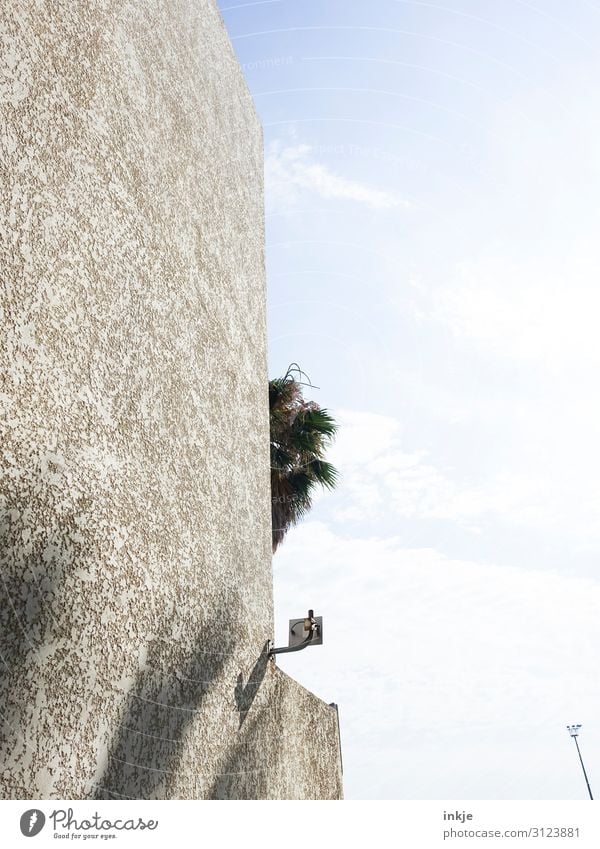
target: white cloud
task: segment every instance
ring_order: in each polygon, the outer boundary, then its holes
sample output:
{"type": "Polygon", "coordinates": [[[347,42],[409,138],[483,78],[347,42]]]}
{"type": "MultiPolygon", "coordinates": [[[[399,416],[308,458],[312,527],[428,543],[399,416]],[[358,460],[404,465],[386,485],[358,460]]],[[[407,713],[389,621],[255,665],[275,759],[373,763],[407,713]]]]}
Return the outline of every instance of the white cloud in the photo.
{"type": "Polygon", "coordinates": [[[600,307],[600,290],[597,277],[600,264],[600,249],[596,242],[569,246],[572,252],[565,256],[552,251],[546,256],[523,259],[491,253],[483,253],[459,264],[443,283],[422,284],[413,288],[415,314],[418,319],[444,323],[456,338],[471,343],[504,359],[537,363],[558,373],[578,367],[598,366],[600,362],[600,349],[597,342],[600,307]]]}
{"type": "Polygon", "coordinates": [[[269,146],[265,161],[265,177],[267,198],[268,202],[287,206],[296,204],[303,194],[311,193],[325,199],[335,199],[348,200],[380,210],[409,205],[395,194],[366,184],[348,179],[336,173],[316,159],[310,146],[302,144],[284,146],[276,141],[269,146]]]}
{"type": "Polygon", "coordinates": [[[340,426],[339,436],[328,455],[342,473],[341,487],[337,491],[336,519],[344,521],[384,518],[387,512],[403,518],[469,520],[493,512],[506,512],[515,507],[520,511],[523,505],[519,503],[527,493],[526,481],[518,481],[505,477],[478,485],[462,483],[451,476],[453,471],[437,468],[424,450],[412,450],[403,443],[400,422],[390,417],[341,410],[337,415],[340,426]]]}
{"type": "MultiPolygon", "coordinates": [[[[525,87],[494,112],[488,142],[479,151],[484,176],[476,194],[465,202],[455,198],[441,197],[440,206],[448,213],[448,203],[453,204],[453,239],[446,242],[447,232],[431,233],[431,242],[437,247],[415,265],[414,314],[431,333],[443,325],[475,353],[529,366],[539,366],[560,375],[600,366],[600,347],[597,342],[600,307],[600,247],[597,234],[600,223],[597,200],[600,189],[600,158],[597,146],[588,142],[597,135],[599,119],[597,96],[580,77],[580,69],[574,68],[560,82],[556,80],[543,94],[525,87]],[[556,103],[568,104],[568,116],[556,103]],[[527,116],[527,120],[515,120],[515,113],[527,116]]],[[[394,275],[390,297],[405,312],[407,303],[406,291],[397,289],[398,250],[393,242],[389,246],[391,271],[394,275]]]]}
{"type": "Polygon", "coordinates": [[[575,548],[583,542],[599,544],[600,528],[597,519],[600,500],[600,489],[589,467],[582,471],[573,453],[557,458],[553,466],[532,460],[527,466],[514,459],[509,467],[502,466],[466,476],[461,468],[441,464],[426,451],[407,443],[399,421],[391,417],[341,409],[335,413],[340,427],[338,437],[327,455],[341,473],[340,483],[335,492],[319,499],[328,509],[333,520],[344,525],[355,522],[368,522],[377,527],[388,526],[396,520],[439,520],[456,523],[475,532],[480,532],[480,522],[503,522],[518,527],[563,534],[575,548]]]}

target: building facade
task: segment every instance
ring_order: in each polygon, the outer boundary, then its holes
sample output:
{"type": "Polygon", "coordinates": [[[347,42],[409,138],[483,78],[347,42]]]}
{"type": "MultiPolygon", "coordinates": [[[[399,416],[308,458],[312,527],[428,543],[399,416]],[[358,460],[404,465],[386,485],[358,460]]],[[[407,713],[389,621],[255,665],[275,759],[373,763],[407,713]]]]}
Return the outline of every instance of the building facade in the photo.
{"type": "Polygon", "coordinates": [[[1,583],[0,630],[0,795],[4,798],[341,798],[342,788],[337,712],[280,671],[265,652],[273,633],[266,349],[262,132],[214,0],[60,0],[53,4],[0,2],[3,66],[1,71],[0,284],[1,583]]]}

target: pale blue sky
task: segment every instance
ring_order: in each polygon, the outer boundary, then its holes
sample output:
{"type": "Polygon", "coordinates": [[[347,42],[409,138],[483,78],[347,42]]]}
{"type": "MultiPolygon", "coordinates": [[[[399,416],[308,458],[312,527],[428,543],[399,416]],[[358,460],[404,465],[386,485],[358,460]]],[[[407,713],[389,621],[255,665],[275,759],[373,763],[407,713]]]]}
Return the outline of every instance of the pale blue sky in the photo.
{"type": "Polygon", "coordinates": [[[270,374],[280,374],[295,360],[317,385],[313,396],[344,423],[333,456],[343,476],[338,491],[319,499],[309,519],[290,535],[274,560],[278,638],[285,641],[287,619],[312,606],[326,618],[326,645],[280,661],[284,668],[328,701],[340,702],[348,798],[585,798],[585,790],[565,723],[583,722],[582,749],[600,794],[600,683],[596,672],[600,639],[600,404],[598,400],[600,287],[599,274],[600,101],[599,72],[600,3],[587,0],[452,0],[433,2],[289,0],[241,4],[225,0],[219,4],[263,124],[265,143],[270,374]]]}

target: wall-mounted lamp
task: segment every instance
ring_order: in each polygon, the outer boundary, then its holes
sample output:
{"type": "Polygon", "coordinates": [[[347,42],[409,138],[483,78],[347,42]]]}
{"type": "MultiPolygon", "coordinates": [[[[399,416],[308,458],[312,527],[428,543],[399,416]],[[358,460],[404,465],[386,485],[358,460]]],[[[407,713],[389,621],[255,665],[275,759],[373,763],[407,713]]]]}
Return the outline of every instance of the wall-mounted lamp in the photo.
{"type": "Polygon", "coordinates": [[[321,645],[323,642],[323,622],[322,617],[315,617],[312,609],[308,611],[308,616],[301,619],[289,620],[289,639],[288,646],[279,648],[273,647],[271,643],[267,654],[271,656],[282,653],[294,652],[302,650],[311,645],[321,645]]]}

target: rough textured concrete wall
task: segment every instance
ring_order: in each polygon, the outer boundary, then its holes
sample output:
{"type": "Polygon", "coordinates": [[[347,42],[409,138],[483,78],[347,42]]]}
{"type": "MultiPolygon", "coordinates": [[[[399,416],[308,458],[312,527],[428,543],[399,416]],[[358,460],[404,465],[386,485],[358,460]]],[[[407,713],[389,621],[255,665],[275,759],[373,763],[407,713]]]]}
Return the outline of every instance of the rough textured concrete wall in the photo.
{"type": "Polygon", "coordinates": [[[0,789],[3,797],[87,798],[336,797],[341,793],[334,712],[266,661],[264,645],[272,634],[261,130],[213,0],[59,0],[53,3],[0,1],[1,62],[0,293],[1,438],[0,789]]]}

